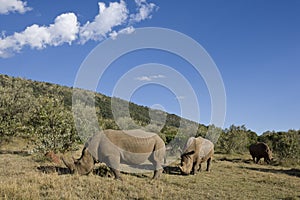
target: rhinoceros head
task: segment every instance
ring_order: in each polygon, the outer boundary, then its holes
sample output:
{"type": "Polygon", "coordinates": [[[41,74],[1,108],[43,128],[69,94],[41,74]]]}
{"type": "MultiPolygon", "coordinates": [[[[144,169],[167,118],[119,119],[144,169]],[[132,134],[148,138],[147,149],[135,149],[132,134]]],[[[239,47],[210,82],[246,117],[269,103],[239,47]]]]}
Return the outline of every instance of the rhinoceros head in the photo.
{"type": "Polygon", "coordinates": [[[196,151],[191,151],[186,153],[185,153],[181,155],[181,166],[179,167],[181,171],[182,174],[186,175],[190,174],[191,171],[193,166],[193,160],[192,156],[195,152],[196,151]]]}
{"type": "Polygon", "coordinates": [[[266,162],[269,164],[271,161],[272,160],[273,160],[272,152],[268,147],[267,151],[267,155],[268,154],[266,158],[266,162]]]}
{"type": "Polygon", "coordinates": [[[75,173],[77,173],[81,175],[85,175],[89,174],[92,170],[94,166],[94,160],[92,156],[88,151],[86,148],[84,148],[81,156],[79,159],[74,159],[73,157],[73,161],[69,161],[63,157],[62,156],[62,160],[64,163],[69,169],[72,174],[75,173]]]}

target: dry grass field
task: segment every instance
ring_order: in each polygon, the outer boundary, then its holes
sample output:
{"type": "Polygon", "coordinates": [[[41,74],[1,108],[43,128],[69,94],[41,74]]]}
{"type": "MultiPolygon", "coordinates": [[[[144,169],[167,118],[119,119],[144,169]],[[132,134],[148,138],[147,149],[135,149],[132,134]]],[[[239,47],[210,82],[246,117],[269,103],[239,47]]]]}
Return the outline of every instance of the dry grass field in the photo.
{"type": "Polygon", "coordinates": [[[289,168],[278,166],[272,166],[261,164],[254,164],[249,160],[250,156],[246,155],[240,156],[216,155],[212,165],[212,172],[203,171],[196,175],[186,176],[178,175],[175,167],[168,167],[168,173],[164,173],[160,180],[151,180],[152,172],[143,174],[122,174],[123,181],[115,180],[109,177],[105,177],[95,174],[91,174],[87,176],[72,175],[68,174],[64,166],[45,161],[44,162],[38,161],[36,155],[27,155],[19,145],[15,144],[13,147],[0,147],[0,199],[300,199],[300,168],[289,168]]]}

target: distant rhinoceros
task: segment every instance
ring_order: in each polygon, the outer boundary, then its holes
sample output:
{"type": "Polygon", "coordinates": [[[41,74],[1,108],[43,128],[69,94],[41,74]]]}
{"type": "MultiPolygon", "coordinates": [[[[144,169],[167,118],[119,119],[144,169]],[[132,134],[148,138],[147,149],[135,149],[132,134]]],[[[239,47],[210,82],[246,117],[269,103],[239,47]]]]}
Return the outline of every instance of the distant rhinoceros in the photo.
{"type": "Polygon", "coordinates": [[[210,164],[212,157],[214,153],[214,144],[210,141],[201,137],[193,137],[189,138],[185,146],[185,150],[184,150],[182,155],[181,156],[181,164],[180,169],[182,174],[186,175],[191,174],[189,173],[196,174],[201,168],[201,163],[206,161],[207,163],[207,169],[205,170],[209,171],[210,169],[210,164]]]}
{"type": "Polygon", "coordinates": [[[77,173],[82,175],[90,173],[93,169],[95,162],[103,162],[111,169],[116,179],[121,179],[120,174],[120,163],[131,165],[139,165],[143,163],[148,159],[153,165],[154,175],[153,178],[158,178],[162,172],[162,165],[165,154],[165,143],[157,134],[143,131],[144,130],[130,130],[126,131],[114,130],[104,130],[91,137],[86,143],[79,159],[73,159],[75,162],[69,162],[63,158],[62,159],[66,166],[70,169],[71,173],[77,173]]]}
{"type": "Polygon", "coordinates": [[[264,158],[264,161],[268,163],[269,164],[272,159],[272,152],[266,143],[260,142],[258,142],[258,143],[250,145],[249,150],[254,162],[257,163],[258,163],[261,158],[264,158]]]}

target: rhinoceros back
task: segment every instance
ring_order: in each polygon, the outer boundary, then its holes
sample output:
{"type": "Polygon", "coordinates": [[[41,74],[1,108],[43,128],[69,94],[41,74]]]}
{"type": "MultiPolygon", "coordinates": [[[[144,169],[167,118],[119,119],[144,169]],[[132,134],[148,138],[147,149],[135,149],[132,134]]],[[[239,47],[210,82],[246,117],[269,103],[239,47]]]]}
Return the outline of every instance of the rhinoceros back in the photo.
{"type": "Polygon", "coordinates": [[[138,164],[143,162],[154,152],[155,156],[160,156],[163,160],[165,149],[165,145],[161,138],[156,134],[147,132],[140,130],[121,131],[119,130],[106,130],[98,133],[91,137],[85,145],[94,158],[99,161],[103,160],[107,155],[114,155],[119,156],[127,163],[134,164],[138,164]]]}
{"type": "Polygon", "coordinates": [[[200,137],[194,138],[196,137],[190,137],[187,142],[184,149],[184,153],[189,153],[187,152],[195,151],[196,155],[202,159],[203,160],[207,160],[214,152],[214,144],[210,141],[206,139],[199,136],[200,137]]]}
{"type": "Polygon", "coordinates": [[[270,150],[267,144],[262,142],[261,142],[254,144],[250,145],[249,150],[251,155],[255,156],[259,156],[263,157],[268,155],[268,153],[270,150]]]}
{"type": "Polygon", "coordinates": [[[213,154],[214,150],[214,144],[210,141],[204,138],[200,137],[198,137],[197,140],[197,145],[199,149],[199,157],[203,159],[201,160],[206,160],[213,154]]]}

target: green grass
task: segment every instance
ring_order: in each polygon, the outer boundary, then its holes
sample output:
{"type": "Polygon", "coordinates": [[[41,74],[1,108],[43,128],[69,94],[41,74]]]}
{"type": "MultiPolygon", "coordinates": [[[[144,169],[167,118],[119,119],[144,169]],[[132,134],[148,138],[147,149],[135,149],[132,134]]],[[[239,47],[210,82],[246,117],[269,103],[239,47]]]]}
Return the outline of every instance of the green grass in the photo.
{"type": "Polygon", "coordinates": [[[300,169],[277,166],[272,166],[261,164],[257,165],[252,163],[249,155],[223,155],[217,154],[212,164],[212,172],[202,172],[193,176],[184,176],[173,174],[163,174],[160,180],[151,180],[152,172],[141,175],[139,174],[121,174],[124,180],[120,181],[92,174],[87,176],[83,176],[66,174],[60,175],[54,171],[49,171],[45,173],[37,169],[42,166],[46,169],[54,169],[55,167],[64,167],[63,165],[59,166],[49,162],[35,162],[35,155],[15,154],[10,151],[4,151],[2,146],[0,157],[0,199],[300,199],[300,169]]]}

